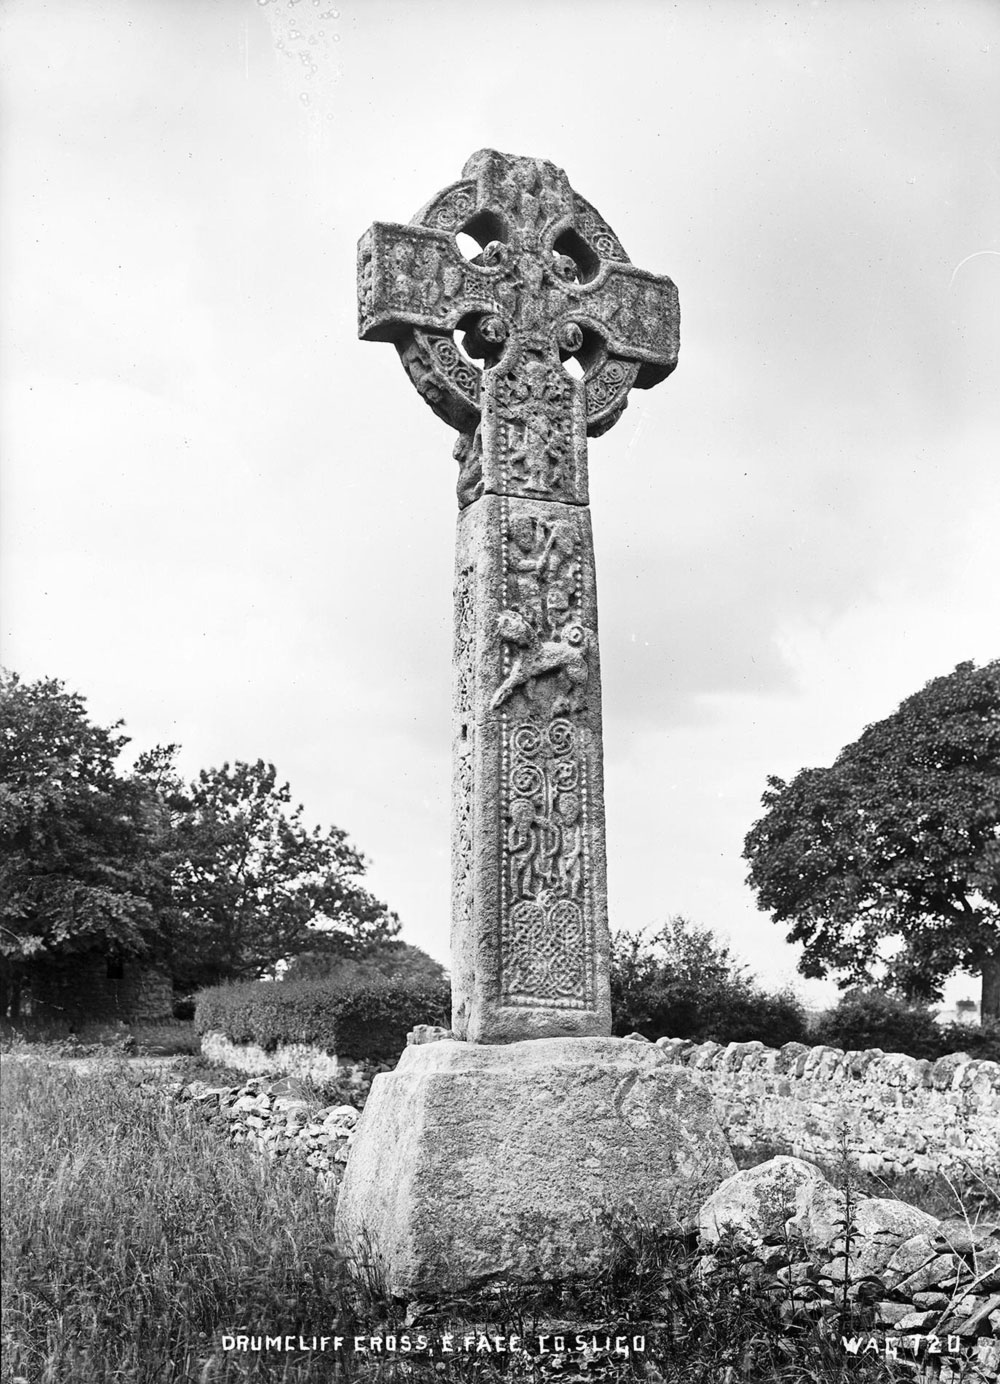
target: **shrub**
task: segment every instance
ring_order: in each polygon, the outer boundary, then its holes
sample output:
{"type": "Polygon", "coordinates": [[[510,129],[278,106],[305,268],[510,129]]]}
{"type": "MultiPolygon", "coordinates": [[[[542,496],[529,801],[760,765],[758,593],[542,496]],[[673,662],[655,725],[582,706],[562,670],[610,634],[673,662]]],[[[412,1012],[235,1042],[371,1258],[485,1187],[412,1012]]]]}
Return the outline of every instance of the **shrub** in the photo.
{"type": "Polygon", "coordinates": [[[835,1006],[821,1016],[812,1036],[813,1043],[855,1050],[879,1048],[887,1052],[901,1052],[917,1058],[935,1058],[943,1054],[942,1031],[936,1023],[932,1011],[922,1005],[912,1004],[884,991],[853,989],[846,992],[835,1006]]]}
{"type": "Polygon", "coordinates": [[[416,1023],[449,1024],[450,987],[442,982],[420,986],[393,980],[372,981],[353,989],[331,980],[307,981],[260,981],[214,987],[198,994],[194,1023],[199,1033],[219,1031],[235,1043],[256,1043],[269,1052],[280,1044],[308,1043],[349,1059],[389,1060],[399,1056],[406,1044],[406,1034],[416,1023]]]}
{"type": "Polygon", "coordinates": [[[968,1024],[952,1022],[946,1025],[938,1026],[942,1054],[957,1052],[964,1052],[976,1060],[989,1060],[1000,1063],[1000,1023],[996,1022],[987,1024],[980,1027],[968,1024]]]}
{"type": "Polygon", "coordinates": [[[789,992],[766,994],[735,959],[727,946],[716,941],[708,930],[694,926],[681,917],[675,917],[649,940],[640,933],[619,933],[613,941],[611,975],[613,1030],[619,1036],[636,1030],[652,1040],[665,1036],[724,1042],[757,1040],[774,1047],[806,1038],[806,1014],[795,996],[789,992]]]}

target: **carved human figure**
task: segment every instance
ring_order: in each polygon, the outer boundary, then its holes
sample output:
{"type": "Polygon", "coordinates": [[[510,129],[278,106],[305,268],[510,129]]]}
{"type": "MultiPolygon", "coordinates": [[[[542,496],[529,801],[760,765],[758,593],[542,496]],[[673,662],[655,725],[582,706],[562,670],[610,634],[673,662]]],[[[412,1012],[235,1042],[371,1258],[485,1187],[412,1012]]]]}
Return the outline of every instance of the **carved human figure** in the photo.
{"type": "Polygon", "coordinates": [[[579,794],[575,792],[564,792],[557,796],[554,803],[554,819],[560,834],[559,850],[556,856],[557,884],[569,897],[577,897],[582,889],[583,840],[580,821],[581,805],[579,794]]]}
{"type": "Polygon", "coordinates": [[[509,885],[511,897],[515,899],[532,898],[538,881],[539,831],[540,822],[533,799],[519,796],[510,805],[510,825],[508,833],[509,867],[509,885]]]}

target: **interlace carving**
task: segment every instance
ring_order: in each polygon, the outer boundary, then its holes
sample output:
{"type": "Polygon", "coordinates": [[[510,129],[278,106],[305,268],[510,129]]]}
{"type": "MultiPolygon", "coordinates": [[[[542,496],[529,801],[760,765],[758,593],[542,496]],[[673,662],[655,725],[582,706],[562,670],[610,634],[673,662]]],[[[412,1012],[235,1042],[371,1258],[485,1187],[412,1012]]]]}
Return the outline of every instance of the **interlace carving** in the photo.
{"type": "Polygon", "coordinates": [[[578,748],[576,729],[570,720],[556,716],[543,729],[528,720],[514,724],[509,733],[510,760],[503,944],[502,994],[505,1003],[585,1007],[593,1002],[593,950],[584,875],[586,769],[578,748]]]}

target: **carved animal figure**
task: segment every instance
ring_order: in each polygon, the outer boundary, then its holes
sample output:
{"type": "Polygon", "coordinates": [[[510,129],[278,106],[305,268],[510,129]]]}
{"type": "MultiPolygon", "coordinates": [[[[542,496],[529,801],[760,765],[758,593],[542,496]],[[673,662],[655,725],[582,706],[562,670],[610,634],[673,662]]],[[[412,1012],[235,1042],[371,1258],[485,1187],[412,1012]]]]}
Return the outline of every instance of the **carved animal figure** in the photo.
{"type": "Polygon", "coordinates": [[[492,710],[498,709],[518,687],[524,687],[529,699],[533,698],[536,679],[552,672],[558,676],[565,693],[553,703],[553,714],[579,709],[580,694],[588,679],[587,656],[593,644],[593,634],[577,623],[568,624],[561,629],[557,638],[543,640],[521,614],[512,610],[504,610],[497,616],[499,637],[520,648],[508,677],[501,683],[490,704],[492,710]]]}

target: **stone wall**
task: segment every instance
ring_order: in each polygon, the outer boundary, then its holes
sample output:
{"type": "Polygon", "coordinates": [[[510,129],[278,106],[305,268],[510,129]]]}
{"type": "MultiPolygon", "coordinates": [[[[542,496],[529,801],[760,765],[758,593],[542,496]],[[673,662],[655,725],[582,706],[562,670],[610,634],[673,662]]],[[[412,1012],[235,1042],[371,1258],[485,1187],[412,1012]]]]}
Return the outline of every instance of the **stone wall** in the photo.
{"type": "Polygon", "coordinates": [[[790,1043],[776,1050],[757,1042],[721,1044],[662,1038],[657,1045],[713,1093],[722,1126],[735,1149],[767,1145],[800,1158],[830,1161],[840,1154],[842,1134],[849,1152],[864,1170],[884,1174],[904,1171],[993,1174],[1000,1168],[1000,1064],[952,1053],[933,1062],[878,1050],[852,1051],[790,1043]]]}
{"type": "Polygon", "coordinates": [[[63,1021],[73,1024],[114,1021],[151,1022],[173,1017],[173,991],[169,976],[139,960],[126,960],[118,966],[110,966],[103,954],[91,953],[68,958],[63,962],[39,968],[31,978],[21,1010],[32,1018],[63,1021]]]}

